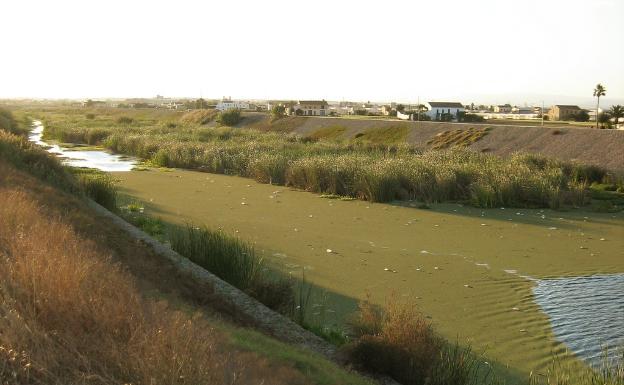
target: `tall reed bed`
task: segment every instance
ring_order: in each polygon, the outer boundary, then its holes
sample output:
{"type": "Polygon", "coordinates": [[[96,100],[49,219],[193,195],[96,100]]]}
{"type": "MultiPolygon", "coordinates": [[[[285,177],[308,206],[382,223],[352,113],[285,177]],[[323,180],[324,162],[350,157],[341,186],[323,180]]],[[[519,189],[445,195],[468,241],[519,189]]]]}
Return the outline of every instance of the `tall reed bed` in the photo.
{"type": "Polygon", "coordinates": [[[243,290],[250,288],[256,279],[263,260],[257,255],[253,247],[237,238],[232,237],[221,231],[213,231],[207,228],[201,228],[189,225],[180,227],[172,227],[169,231],[169,237],[171,248],[226,281],[243,290]]]}
{"type": "Polygon", "coordinates": [[[480,207],[543,207],[558,208],[564,205],[584,205],[587,200],[586,187],[593,182],[601,182],[607,173],[602,168],[558,161],[537,155],[517,154],[507,158],[461,149],[419,152],[405,144],[382,144],[359,139],[351,142],[320,140],[288,134],[222,127],[213,128],[183,123],[173,127],[162,124],[132,127],[115,126],[79,128],[69,123],[52,124],[50,130],[52,136],[74,135],[78,129],[78,141],[88,142],[94,139],[115,152],[137,156],[159,166],[185,168],[252,178],[259,182],[283,185],[319,193],[343,195],[376,202],[411,199],[428,202],[462,201],[480,207]]]}

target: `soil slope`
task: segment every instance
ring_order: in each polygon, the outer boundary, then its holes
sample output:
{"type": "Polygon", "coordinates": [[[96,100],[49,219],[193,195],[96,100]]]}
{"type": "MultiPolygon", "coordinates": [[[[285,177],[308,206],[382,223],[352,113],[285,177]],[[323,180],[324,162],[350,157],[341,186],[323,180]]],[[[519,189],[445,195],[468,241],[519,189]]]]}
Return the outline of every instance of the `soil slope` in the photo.
{"type": "MultiPolygon", "coordinates": [[[[624,130],[601,130],[550,124],[546,127],[536,126],[449,123],[435,122],[406,122],[394,120],[307,117],[295,118],[289,117],[287,124],[292,132],[304,135],[309,135],[322,128],[333,127],[344,129],[341,138],[348,139],[369,129],[393,127],[409,127],[408,142],[422,149],[429,148],[428,141],[438,134],[450,130],[464,130],[482,127],[489,128],[488,134],[478,141],[468,146],[476,151],[490,152],[504,157],[516,151],[538,153],[568,161],[576,161],[601,166],[619,172],[624,172],[624,130]]],[[[253,128],[261,127],[266,130],[271,124],[267,115],[254,114],[248,118],[249,125],[243,121],[242,125],[253,128]]],[[[279,131],[285,131],[284,124],[280,124],[279,131]]]]}

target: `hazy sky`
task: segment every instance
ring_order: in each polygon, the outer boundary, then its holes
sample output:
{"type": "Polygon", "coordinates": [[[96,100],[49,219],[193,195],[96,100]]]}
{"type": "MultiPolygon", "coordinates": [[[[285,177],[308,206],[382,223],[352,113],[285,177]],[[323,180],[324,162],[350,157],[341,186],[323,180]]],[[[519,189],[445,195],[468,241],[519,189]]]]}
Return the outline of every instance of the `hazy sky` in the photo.
{"type": "Polygon", "coordinates": [[[159,94],[167,96],[257,98],[304,98],[388,100],[444,99],[455,98],[466,101],[496,97],[501,102],[535,102],[542,94],[590,97],[596,82],[606,85],[608,98],[624,98],[624,0],[520,0],[350,1],[346,0],[284,1],[161,1],[21,0],[3,2],[0,8],[0,97],[147,97],[159,94]]]}

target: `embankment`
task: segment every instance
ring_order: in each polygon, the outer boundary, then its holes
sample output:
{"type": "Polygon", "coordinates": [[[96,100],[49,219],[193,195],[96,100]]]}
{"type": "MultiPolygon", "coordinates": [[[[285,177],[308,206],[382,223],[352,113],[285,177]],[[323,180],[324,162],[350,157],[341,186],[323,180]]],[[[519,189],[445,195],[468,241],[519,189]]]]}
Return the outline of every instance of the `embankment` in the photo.
{"type": "MultiPolygon", "coordinates": [[[[498,125],[474,123],[408,122],[393,120],[312,117],[288,117],[287,124],[275,122],[275,126],[279,125],[279,130],[284,131],[286,125],[290,131],[304,135],[309,135],[321,129],[334,128],[340,131],[340,138],[350,139],[371,129],[396,127],[398,129],[408,127],[407,142],[424,149],[431,148],[427,142],[437,135],[450,130],[466,130],[470,128],[488,128],[488,134],[467,147],[476,151],[490,152],[497,155],[506,156],[518,151],[537,153],[567,161],[575,161],[604,167],[619,172],[624,172],[624,130],[598,130],[594,129],[549,125],[545,127],[538,126],[498,125]]],[[[265,128],[271,126],[268,115],[263,119],[258,113],[241,124],[254,128],[265,128]]]]}

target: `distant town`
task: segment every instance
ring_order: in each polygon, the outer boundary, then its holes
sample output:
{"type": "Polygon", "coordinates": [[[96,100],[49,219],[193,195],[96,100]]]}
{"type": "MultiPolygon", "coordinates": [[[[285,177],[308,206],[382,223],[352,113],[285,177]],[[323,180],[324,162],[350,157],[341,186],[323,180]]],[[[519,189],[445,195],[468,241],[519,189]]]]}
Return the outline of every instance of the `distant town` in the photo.
{"type": "Polygon", "coordinates": [[[378,102],[309,100],[246,100],[229,97],[214,99],[169,98],[161,95],[151,98],[111,99],[102,100],[66,101],[70,106],[124,108],[147,108],[181,110],[212,109],[223,111],[236,109],[245,112],[271,113],[277,110],[284,116],[346,117],[350,116],[420,121],[465,122],[478,122],[510,120],[539,122],[550,121],[589,122],[584,126],[593,127],[590,123],[597,122],[600,128],[624,129],[624,119],[620,106],[611,106],[611,111],[607,108],[583,108],[577,105],[569,105],[557,104],[549,106],[540,105],[482,104],[471,103],[467,104],[457,101],[424,101],[414,104],[394,102],[382,103],[378,102]]]}

